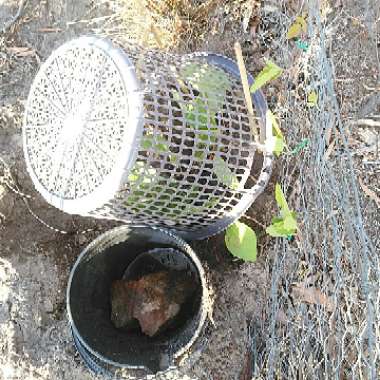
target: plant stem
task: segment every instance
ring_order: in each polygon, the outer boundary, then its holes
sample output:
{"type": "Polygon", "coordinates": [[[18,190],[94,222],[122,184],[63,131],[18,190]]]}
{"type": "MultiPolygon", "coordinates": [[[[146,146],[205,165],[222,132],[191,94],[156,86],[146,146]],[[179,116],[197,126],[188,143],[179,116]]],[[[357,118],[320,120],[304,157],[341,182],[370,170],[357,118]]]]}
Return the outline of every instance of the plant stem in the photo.
{"type": "Polygon", "coordinates": [[[266,226],[260,222],[256,220],[256,219],[252,217],[247,215],[243,215],[242,218],[245,218],[252,221],[261,227],[265,230],[266,228],[266,226]]]}

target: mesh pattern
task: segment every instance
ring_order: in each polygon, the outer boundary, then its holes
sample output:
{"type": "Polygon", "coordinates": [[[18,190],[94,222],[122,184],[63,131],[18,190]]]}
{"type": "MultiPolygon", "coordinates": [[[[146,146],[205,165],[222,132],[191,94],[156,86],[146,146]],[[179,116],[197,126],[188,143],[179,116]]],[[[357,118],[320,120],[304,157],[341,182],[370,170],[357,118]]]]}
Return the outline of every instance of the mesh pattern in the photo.
{"type": "MultiPolygon", "coordinates": [[[[276,41],[275,57],[283,59],[282,67],[291,67],[289,77],[281,77],[287,92],[284,119],[288,142],[296,142],[305,137],[311,139],[307,149],[295,159],[287,156],[283,166],[284,189],[288,189],[290,203],[297,209],[300,226],[297,239],[293,244],[279,238],[269,253],[263,272],[268,274],[270,280],[264,308],[252,325],[252,378],[256,380],[299,379],[311,380],[334,379],[376,380],[380,378],[380,342],[379,338],[380,314],[380,254],[378,237],[379,215],[375,202],[361,199],[353,157],[353,152],[348,141],[350,133],[348,120],[342,115],[339,95],[336,91],[336,75],[340,68],[333,65],[340,57],[330,51],[331,43],[338,34],[328,34],[330,24],[325,22],[321,14],[320,2],[314,0],[307,3],[308,25],[310,46],[308,54],[302,53],[301,68],[308,80],[308,89],[315,89],[318,94],[318,107],[307,108],[303,97],[295,99],[290,89],[299,74],[291,74],[293,67],[299,64],[289,52],[285,34],[294,19],[282,17],[273,19],[273,24],[280,29],[279,34],[283,40],[276,41]],[[329,142],[331,130],[335,146],[328,158],[329,142]],[[298,179],[293,182],[293,169],[295,165],[299,173],[298,179]]],[[[370,20],[370,14],[374,15],[374,6],[360,16],[370,20]]],[[[346,28],[344,17],[339,26],[346,28]]]]}
{"type": "Polygon", "coordinates": [[[26,140],[25,145],[32,169],[44,187],[51,193],[64,199],[74,199],[83,197],[96,189],[113,168],[117,156],[122,147],[122,136],[126,126],[125,105],[126,93],[115,65],[100,49],[89,46],[84,48],[75,47],[65,50],[64,54],[56,54],[39,73],[33,85],[26,114],[25,132],[26,140]]]}
{"type": "MultiPolygon", "coordinates": [[[[243,188],[249,176],[255,153],[255,146],[251,132],[240,77],[234,71],[211,62],[207,54],[179,56],[145,51],[130,45],[122,49],[130,63],[130,69],[139,84],[139,92],[128,91],[129,84],[117,64],[102,50],[93,45],[87,48],[73,48],[55,52],[37,76],[30,95],[26,117],[26,151],[31,163],[31,170],[48,192],[64,199],[79,199],[90,194],[100,186],[116,180],[108,177],[124,149],[123,136],[135,130],[137,136],[125,154],[122,180],[117,189],[105,202],[93,202],[89,212],[76,212],[97,217],[149,225],[172,227],[179,231],[198,231],[229,217],[224,229],[235,218],[237,206],[243,212],[254,199],[242,207],[241,200],[248,192],[243,188]],[[134,126],[128,120],[128,105],[133,97],[141,96],[142,112],[134,126]]],[[[267,181],[259,181],[261,192],[267,181]]]]}
{"type": "MultiPolygon", "coordinates": [[[[221,182],[215,172],[215,156],[222,159],[239,182],[239,187],[235,190],[242,189],[249,175],[254,155],[253,142],[247,117],[243,113],[245,109],[242,89],[237,78],[222,70],[209,65],[204,57],[194,56],[190,59],[182,59],[176,67],[168,63],[180,59],[174,56],[159,55],[155,53],[154,58],[151,54],[143,61],[139,61],[137,70],[144,88],[144,131],[135,165],[131,172],[128,185],[106,207],[96,210],[97,215],[102,214],[107,217],[110,212],[117,218],[126,218],[138,222],[150,224],[160,220],[166,226],[179,226],[186,230],[206,226],[216,218],[221,218],[233,209],[241,198],[241,192],[235,191],[221,182]],[[204,108],[194,111],[194,124],[189,123],[190,117],[183,112],[196,98],[206,105],[209,100],[200,94],[190,83],[184,84],[183,71],[196,66],[199,71],[213,74],[217,77],[226,78],[231,85],[230,89],[224,96],[218,93],[220,84],[216,81],[210,84],[210,91],[215,92],[223,105],[212,122],[213,115],[204,108]]],[[[137,63],[139,54],[133,57],[137,63]]]]}

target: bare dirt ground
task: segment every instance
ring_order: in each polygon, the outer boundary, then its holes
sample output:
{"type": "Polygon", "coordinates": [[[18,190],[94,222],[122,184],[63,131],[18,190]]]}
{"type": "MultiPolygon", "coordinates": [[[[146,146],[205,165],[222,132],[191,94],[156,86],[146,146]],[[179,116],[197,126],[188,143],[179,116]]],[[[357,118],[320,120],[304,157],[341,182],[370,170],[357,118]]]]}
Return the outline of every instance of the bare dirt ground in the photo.
{"type": "MultiPolygon", "coordinates": [[[[156,42],[150,35],[143,36],[143,28],[134,26],[137,16],[132,14],[127,2],[124,15],[119,12],[123,7],[112,1],[38,0],[20,1],[12,0],[0,1],[0,158],[5,161],[0,163],[0,378],[6,380],[26,379],[88,380],[95,379],[75,353],[66,316],[65,303],[66,285],[70,269],[82,248],[101,233],[113,227],[116,223],[95,221],[65,214],[47,205],[34,189],[26,170],[23,158],[21,132],[24,106],[30,86],[39,66],[56,47],[76,36],[95,32],[110,35],[133,32],[148,45],[156,42]],[[47,228],[30,211],[34,212],[57,231],[47,228]],[[17,21],[9,23],[17,13],[21,2],[24,6],[17,21]],[[28,197],[10,189],[16,187],[28,197]]],[[[353,125],[350,141],[357,164],[357,170],[366,190],[361,194],[370,234],[378,245],[379,213],[376,203],[380,196],[379,135],[380,112],[379,45],[380,10],[376,1],[363,2],[360,6],[354,1],[326,1],[330,5],[331,32],[334,43],[331,52],[335,65],[336,85],[343,117],[353,125]],[[358,123],[359,118],[367,122],[358,123]]],[[[260,244],[260,258],[256,264],[245,264],[233,261],[224,248],[222,236],[193,244],[209,271],[215,291],[214,327],[209,331],[208,344],[199,360],[185,373],[174,373],[171,378],[209,380],[249,380],[252,376],[246,374],[247,337],[248,320],[262,320],[264,304],[267,297],[271,274],[265,264],[271,243],[265,238],[260,244]]],[[[279,13],[278,20],[290,24],[292,17],[301,12],[302,1],[289,1],[280,6],[274,1],[218,1],[216,7],[210,7],[197,21],[197,28],[189,28],[185,15],[170,26],[182,30],[181,38],[173,42],[168,35],[161,36],[164,47],[173,44],[176,51],[209,50],[233,56],[233,41],[239,39],[248,58],[247,69],[256,73],[263,66],[263,57],[270,55],[271,47],[276,46],[276,26],[268,21],[273,13],[279,13]]],[[[267,190],[248,214],[258,221],[251,223],[258,229],[269,222],[274,204],[272,194],[274,179],[267,190]]],[[[269,103],[276,104],[280,97],[275,86],[265,90],[269,103]]],[[[152,9],[152,20],[161,26],[152,9]]]]}

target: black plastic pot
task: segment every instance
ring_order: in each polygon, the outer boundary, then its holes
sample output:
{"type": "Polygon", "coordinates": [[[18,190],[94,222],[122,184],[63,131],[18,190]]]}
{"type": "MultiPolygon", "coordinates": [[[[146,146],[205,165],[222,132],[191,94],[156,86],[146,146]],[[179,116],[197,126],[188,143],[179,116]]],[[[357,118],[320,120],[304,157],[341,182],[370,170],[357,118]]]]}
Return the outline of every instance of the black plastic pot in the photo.
{"type": "MultiPolygon", "coordinates": [[[[67,308],[75,345],[79,353],[90,368],[97,373],[113,376],[121,368],[142,369],[149,373],[156,373],[176,365],[183,355],[187,353],[198,337],[205,324],[210,304],[208,290],[203,269],[195,253],[185,241],[164,230],[139,226],[124,226],[114,229],[100,236],[83,251],[76,262],[70,276],[67,293],[67,308]],[[110,287],[113,281],[122,278],[128,271],[141,272],[148,268],[144,263],[148,256],[155,257],[164,265],[176,269],[186,269],[193,273],[196,284],[196,291],[180,313],[179,319],[175,325],[155,337],[151,338],[138,331],[122,331],[114,327],[111,321],[110,287]]],[[[133,276],[139,273],[129,273],[133,276]]]]}

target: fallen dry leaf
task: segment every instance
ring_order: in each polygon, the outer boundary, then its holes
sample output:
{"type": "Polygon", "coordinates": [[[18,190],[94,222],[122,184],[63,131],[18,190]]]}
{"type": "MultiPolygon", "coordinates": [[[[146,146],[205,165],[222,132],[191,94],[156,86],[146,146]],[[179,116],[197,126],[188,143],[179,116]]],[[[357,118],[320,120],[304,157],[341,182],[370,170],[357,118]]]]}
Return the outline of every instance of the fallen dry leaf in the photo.
{"type": "Polygon", "coordinates": [[[334,303],[331,298],[326,295],[319,290],[315,287],[310,287],[306,288],[299,284],[297,284],[292,287],[292,294],[294,298],[306,303],[320,305],[325,306],[328,311],[332,312],[334,309],[334,303]]]}
{"type": "Polygon", "coordinates": [[[279,309],[276,316],[276,321],[281,323],[285,324],[289,321],[288,320],[286,313],[281,309],[279,309]]]}
{"type": "Polygon", "coordinates": [[[324,159],[327,161],[329,158],[335,147],[335,140],[334,140],[329,144],[328,148],[325,153],[324,159]]]}
{"type": "Polygon", "coordinates": [[[368,196],[373,200],[374,200],[378,207],[380,208],[380,199],[375,192],[366,186],[360,177],[358,177],[359,183],[364,193],[368,196]]]}

